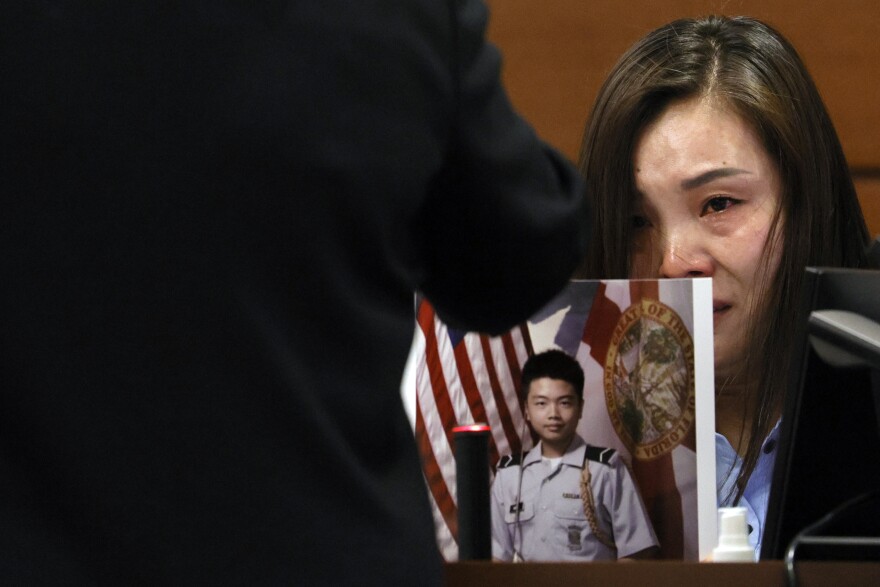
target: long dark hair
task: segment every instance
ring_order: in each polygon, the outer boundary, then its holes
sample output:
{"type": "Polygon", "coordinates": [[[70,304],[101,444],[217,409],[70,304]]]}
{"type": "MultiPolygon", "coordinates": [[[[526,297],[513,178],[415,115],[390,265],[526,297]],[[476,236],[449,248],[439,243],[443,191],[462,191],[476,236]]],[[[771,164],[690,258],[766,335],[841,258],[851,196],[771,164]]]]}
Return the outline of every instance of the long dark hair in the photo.
{"type": "Polygon", "coordinates": [[[753,308],[743,377],[749,387],[743,415],[743,428],[751,422],[742,468],[736,482],[736,501],[741,495],[757,461],[762,443],[775,422],[788,381],[794,322],[805,265],[863,267],[869,236],[839,140],[818,91],[796,51],[784,37],[768,25],[748,17],[710,17],[674,21],[648,34],[621,57],[599,92],[583,139],[580,162],[596,212],[589,258],[585,259],[580,275],[595,278],[626,278],[630,273],[633,202],[636,191],[633,169],[634,148],[642,130],[672,102],[702,95],[722,102],[752,127],[778,169],[783,187],[780,205],[765,247],[782,246],[781,260],[776,271],[758,271],[767,282],[758,285],[767,293],[753,308]]]}

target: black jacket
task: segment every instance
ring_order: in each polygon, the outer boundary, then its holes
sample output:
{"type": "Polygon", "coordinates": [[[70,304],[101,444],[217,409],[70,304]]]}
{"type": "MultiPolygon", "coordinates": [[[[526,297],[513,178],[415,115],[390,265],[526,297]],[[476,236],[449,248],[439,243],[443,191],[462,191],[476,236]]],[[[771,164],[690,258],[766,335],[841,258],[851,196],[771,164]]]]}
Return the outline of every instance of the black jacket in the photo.
{"type": "Polygon", "coordinates": [[[424,292],[449,324],[497,332],[526,317],[563,285],[583,251],[585,216],[579,179],[513,112],[499,83],[499,55],[483,41],[486,10],[479,0],[371,0],[88,2],[48,1],[5,3],[0,11],[0,377],[0,584],[429,584],[442,579],[424,486],[398,388],[413,329],[413,291],[424,292]]]}

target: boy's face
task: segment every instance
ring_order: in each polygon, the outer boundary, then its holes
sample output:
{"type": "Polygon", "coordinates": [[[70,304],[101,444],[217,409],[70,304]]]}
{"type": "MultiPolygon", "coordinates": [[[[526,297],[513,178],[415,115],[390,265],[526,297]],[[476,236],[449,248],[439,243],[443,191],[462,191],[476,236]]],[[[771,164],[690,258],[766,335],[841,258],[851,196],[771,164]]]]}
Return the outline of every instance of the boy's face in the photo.
{"type": "Polygon", "coordinates": [[[569,445],[576,432],[577,425],[582,415],[583,403],[576,393],[573,386],[565,381],[543,377],[532,381],[528,390],[525,413],[526,418],[545,445],[545,455],[547,447],[561,455],[569,445]]]}

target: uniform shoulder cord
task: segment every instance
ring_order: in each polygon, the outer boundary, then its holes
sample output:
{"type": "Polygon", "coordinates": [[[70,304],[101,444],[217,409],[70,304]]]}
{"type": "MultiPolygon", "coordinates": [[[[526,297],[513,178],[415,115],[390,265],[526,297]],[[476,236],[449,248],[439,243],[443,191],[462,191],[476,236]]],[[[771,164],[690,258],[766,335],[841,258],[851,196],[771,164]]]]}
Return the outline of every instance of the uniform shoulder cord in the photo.
{"type": "Polygon", "coordinates": [[[616,547],[612,537],[603,531],[597,523],[593,495],[591,487],[591,477],[589,469],[589,463],[585,460],[583,466],[580,484],[581,494],[585,515],[592,531],[598,540],[608,548],[616,550],[616,547]]]}

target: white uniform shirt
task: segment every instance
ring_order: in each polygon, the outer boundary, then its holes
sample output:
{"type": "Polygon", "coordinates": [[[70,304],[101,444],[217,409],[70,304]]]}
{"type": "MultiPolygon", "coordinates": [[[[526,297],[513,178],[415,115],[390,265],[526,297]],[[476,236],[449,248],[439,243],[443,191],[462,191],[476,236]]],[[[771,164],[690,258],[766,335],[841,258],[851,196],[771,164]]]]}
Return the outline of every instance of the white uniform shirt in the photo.
{"type": "Polygon", "coordinates": [[[526,561],[597,560],[613,560],[631,555],[658,543],[641,498],[625,464],[612,449],[605,449],[602,461],[585,460],[590,472],[597,524],[602,531],[613,538],[617,551],[602,544],[592,531],[585,514],[580,488],[581,477],[587,446],[580,437],[576,436],[556,469],[541,460],[541,442],[524,457],[523,465],[501,463],[492,486],[492,513],[493,557],[500,560],[512,560],[515,548],[526,561]],[[522,470],[522,486],[519,492],[520,470],[522,470]],[[520,510],[518,522],[516,514],[518,502],[520,510]]]}

